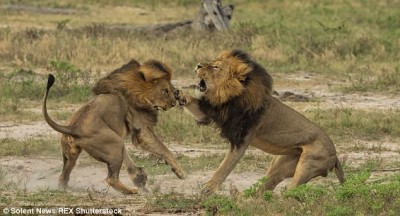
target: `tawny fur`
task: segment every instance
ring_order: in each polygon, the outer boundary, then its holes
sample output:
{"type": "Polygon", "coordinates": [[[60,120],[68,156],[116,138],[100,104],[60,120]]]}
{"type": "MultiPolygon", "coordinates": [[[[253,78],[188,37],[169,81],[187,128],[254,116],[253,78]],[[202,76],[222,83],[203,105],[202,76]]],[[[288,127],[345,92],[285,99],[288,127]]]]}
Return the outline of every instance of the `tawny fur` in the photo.
{"type": "Polygon", "coordinates": [[[163,63],[153,60],[146,62],[142,65],[133,59],[129,63],[116,70],[98,82],[93,90],[97,97],[82,107],[71,117],[66,126],[55,123],[49,116],[47,112],[46,104],[49,91],[54,82],[54,77],[50,74],[43,104],[43,111],[46,122],[55,130],[62,133],[61,142],[64,166],[59,179],[59,187],[67,188],[70,174],[82,149],[88,152],[92,157],[107,164],[108,169],[107,182],[115,189],[123,193],[130,194],[137,193],[139,188],[146,190],[145,184],[147,178],[142,168],[136,166],[128,155],[124,142],[127,137],[131,138],[133,144],[161,157],[168,163],[179,178],[184,178],[182,169],[174,156],[155,134],[154,129],[157,123],[158,109],[167,110],[174,106],[176,102],[174,93],[175,89],[171,83],[171,70],[163,63]],[[126,186],[119,181],[119,173],[123,162],[127,169],[128,173],[136,187],[132,188],[126,186]]]}
{"type": "Polygon", "coordinates": [[[267,172],[268,182],[259,189],[260,193],[267,189],[272,190],[285,178],[293,177],[291,188],[306,183],[313,178],[319,176],[326,176],[328,172],[334,170],[340,182],[344,182],[344,174],[336,154],[336,150],[331,140],[321,128],[294,110],[285,105],[272,96],[272,78],[263,67],[254,61],[245,52],[234,50],[236,51],[224,52],[217,58],[209,62],[198,64],[196,70],[197,76],[200,80],[199,89],[204,92],[200,98],[184,95],[181,91],[178,97],[179,101],[196,119],[200,124],[207,124],[212,123],[220,129],[221,133],[231,144],[230,150],[213,176],[204,186],[204,191],[209,192],[216,190],[223,182],[244,154],[249,144],[267,153],[277,155],[267,172]]]}

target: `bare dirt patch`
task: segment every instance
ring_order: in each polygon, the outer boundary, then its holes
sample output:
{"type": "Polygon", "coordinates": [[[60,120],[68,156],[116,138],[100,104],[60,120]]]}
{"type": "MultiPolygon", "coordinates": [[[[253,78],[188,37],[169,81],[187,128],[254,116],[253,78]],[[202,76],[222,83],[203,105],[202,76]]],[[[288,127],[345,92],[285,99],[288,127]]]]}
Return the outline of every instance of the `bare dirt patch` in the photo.
{"type": "Polygon", "coordinates": [[[316,101],[321,108],[330,108],[341,107],[366,110],[375,110],[396,109],[400,109],[400,95],[392,93],[373,93],[369,92],[361,93],[345,93],[337,91],[331,91],[336,87],[343,84],[343,82],[335,80],[327,81],[326,78],[307,72],[299,72],[295,74],[289,74],[279,75],[275,78],[276,82],[275,88],[279,93],[290,92],[310,98],[312,100],[316,101]]]}
{"type": "Polygon", "coordinates": [[[10,138],[14,139],[21,140],[28,138],[32,138],[56,136],[60,134],[59,133],[53,130],[48,126],[46,122],[42,121],[38,122],[22,123],[16,123],[10,122],[0,123],[0,139],[10,138]]]}
{"type": "MultiPolygon", "coordinates": [[[[10,182],[14,182],[22,189],[29,191],[35,191],[47,189],[54,190],[58,190],[58,177],[61,172],[62,164],[62,159],[47,157],[24,157],[8,156],[0,159],[0,166],[4,167],[10,182]]],[[[98,191],[103,191],[115,195],[120,195],[120,193],[110,188],[105,181],[107,170],[105,164],[99,162],[98,164],[87,166],[80,166],[79,162],[72,172],[69,184],[70,188],[69,191],[78,192],[85,192],[89,190],[98,191]]],[[[185,180],[178,179],[173,173],[163,175],[149,176],[150,180],[149,188],[156,192],[165,193],[173,192],[191,195],[198,193],[202,183],[209,179],[214,171],[207,171],[205,172],[194,172],[189,174],[185,180]]],[[[242,173],[232,173],[226,181],[222,189],[226,192],[231,184],[242,190],[248,187],[262,177],[262,173],[246,172],[242,173]]],[[[132,184],[127,173],[123,170],[121,173],[121,181],[130,185],[132,184]]]]}

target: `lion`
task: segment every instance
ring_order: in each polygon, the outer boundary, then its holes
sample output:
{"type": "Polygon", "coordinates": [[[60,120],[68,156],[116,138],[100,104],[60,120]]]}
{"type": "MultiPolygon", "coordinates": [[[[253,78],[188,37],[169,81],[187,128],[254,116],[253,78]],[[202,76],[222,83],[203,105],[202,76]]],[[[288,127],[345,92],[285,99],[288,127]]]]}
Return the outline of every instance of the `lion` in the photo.
{"type": "Polygon", "coordinates": [[[318,126],[291,108],[282,103],[272,96],[272,89],[273,79],[262,66],[253,60],[247,53],[237,50],[223,52],[214,60],[204,63],[200,63],[196,66],[195,71],[199,80],[198,89],[202,95],[196,98],[179,91],[177,97],[179,104],[192,114],[200,125],[215,124],[220,130],[220,134],[230,142],[230,150],[210,180],[203,185],[203,192],[208,193],[215,191],[229,175],[245,152],[247,148],[251,145],[267,153],[275,155],[266,174],[268,181],[258,189],[258,194],[268,190],[272,190],[282,181],[287,178],[293,177],[290,188],[306,183],[315,177],[320,176],[326,177],[329,171],[334,171],[341,184],[344,182],[344,174],[333,143],[326,133],[318,126]]]}
{"type": "Polygon", "coordinates": [[[174,156],[155,134],[154,128],[157,123],[158,110],[168,110],[176,105],[175,89],[171,83],[171,69],[161,62],[154,60],[147,61],[141,65],[134,59],[98,81],[93,90],[95,98],[87,104],[80,108],[70,119],[66,126],[57,124],[49,117],[46,105],[49,91],[56,79],[50,73],[43,102],[43,112],[45,120],[54,130],[62,133],[61,142],[63,157],[63,169],[59,179],[59,187],[67,189],[70,174],[82,149],[94,158],[107,164],[108,172],[106,182],[114,189],[125,194],[136,194],[141,189],[148,191],[145,185],[147,176],[141,167],[136,166],[129,156],[124,143],[125,138],[130,136],[133,144],[161,157],[171,166],[172,170],[179,178],[184,179],[184,174],[180,165],[174,156]],[[123,162],[131,179],[136,187],[130,188],[119,181],[119,173],[123,162]]]}

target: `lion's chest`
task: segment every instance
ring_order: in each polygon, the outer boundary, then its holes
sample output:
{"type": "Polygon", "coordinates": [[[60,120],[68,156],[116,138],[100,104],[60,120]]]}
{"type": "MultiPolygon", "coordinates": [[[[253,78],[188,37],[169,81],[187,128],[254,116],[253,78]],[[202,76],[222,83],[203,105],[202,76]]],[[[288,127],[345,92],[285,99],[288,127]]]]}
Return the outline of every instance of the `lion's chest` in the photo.
{"type": "Polygon", "coordinates": [[[236,102],[232,101],[220,106],[213,106],[205,100],[201,100],[199,104],[201,109],[217,126],[220,130],[221,134],[224,138],[228,139],[231,144],[235,146],[239,146],[244,143],[245,138],[251,129],[256,125],[257,125],[263,112],[263,109],[255,110],[245,110],[240,107],[238,107],[236,102]]]}

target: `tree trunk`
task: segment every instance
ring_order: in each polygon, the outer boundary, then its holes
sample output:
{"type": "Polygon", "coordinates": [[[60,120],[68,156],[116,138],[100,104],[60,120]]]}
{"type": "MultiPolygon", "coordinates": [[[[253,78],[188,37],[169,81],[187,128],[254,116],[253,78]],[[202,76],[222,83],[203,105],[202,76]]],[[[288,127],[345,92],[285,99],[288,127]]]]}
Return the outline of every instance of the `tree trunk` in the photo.
{"type": "Polygon", "coordinates": [[[191,25],[193,29],[198,30],[206,30],[210,31],[216,29],[222,31],[228,29],[231,18],[232,18],[234,7],[232,4],[228,4],[222,7],[220,0],[202,0],[201,7],[197,17],[193,21],[191,25]]]}
{"type": "Polygon", "coordinates": [[[211,31],[215,30],[222,31],[228,29],[231,18],[232,18],[234,7],[232,4],[228,4],[222,7],[220,0],[202,0],[201,7],[199,12],[197,16],[194,20],[188,20],[177,22],[171,23],[167,23],[144,26],[135,26],[123,24],[124,25],[112,25],[111,29],[128,31],[141,32],[146,34],[150,34],[155,35],[169,33],[184,29],[189,29],[199,31],[211,31]]]}

